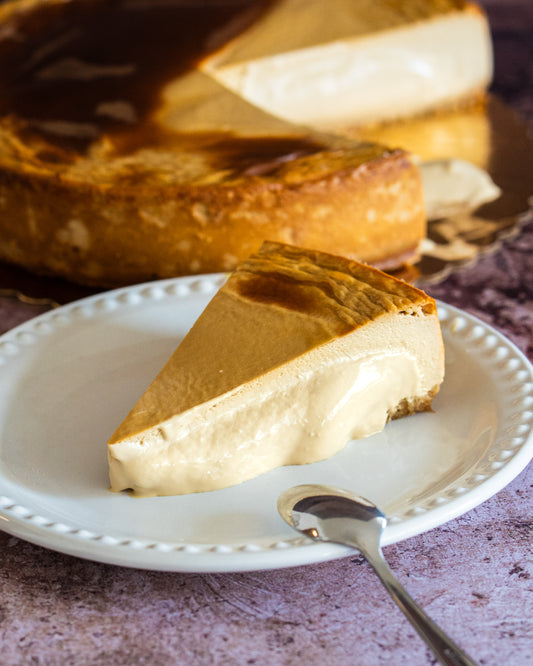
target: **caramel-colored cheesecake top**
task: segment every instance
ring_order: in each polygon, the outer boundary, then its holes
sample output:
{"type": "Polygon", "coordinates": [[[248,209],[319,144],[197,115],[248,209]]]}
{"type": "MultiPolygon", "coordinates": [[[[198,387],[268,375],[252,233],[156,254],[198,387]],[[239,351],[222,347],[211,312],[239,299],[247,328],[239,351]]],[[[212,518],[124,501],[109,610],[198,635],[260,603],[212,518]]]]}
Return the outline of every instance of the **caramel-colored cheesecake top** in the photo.
{"type": "Polygon", "coordinates": [[[420,307],[428,314],[433,314],[436,308],[435,302],[420,290],[407,283],[359,262],[325,253],[266,241],[257,254],[240,264],[223,289],[242,299],[297,313],[329,323],[331,337],[345,334],[385,313],[404,312],[420,307]]]}
{"type": "Polygon", "coordinates": [[[274,243],[265,243],[257,254],[241,264],[215,296],[157,377],[109,441],[110,445],[164,422],[171,417],[221,396],[315,348],[368,324],[385,314],[402,314],[435,315],[435,302],[418,289],[362,264],[327,254],[274,243]]]}

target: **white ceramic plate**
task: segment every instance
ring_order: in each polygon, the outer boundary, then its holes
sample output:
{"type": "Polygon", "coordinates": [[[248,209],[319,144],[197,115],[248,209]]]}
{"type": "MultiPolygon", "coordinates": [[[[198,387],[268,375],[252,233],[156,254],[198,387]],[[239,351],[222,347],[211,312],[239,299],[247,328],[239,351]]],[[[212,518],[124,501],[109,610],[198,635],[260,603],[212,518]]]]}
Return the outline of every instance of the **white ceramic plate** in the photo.
{"type": "Polygon", "coordinates": [[[341,546],[313,543],[292,532],[277,514],[276,501],[281,491],[298,483],[325,483],[350,489],[378,503],[391,518],[383,543],[392,543],[433,528],[471,509],[502,488],[524,468],[533,455],[533,367],[513,344],[485,324],[449,306],[439,304],[447,357],[445,383],[434,404],[435,411],[392,422],[381,434],[349,444],[332,459],[317,464],[279,469],[233,488],[188,496],[140,499],[107,491],[106,441],[221,284],[222,275],[169,280],[118,290],[79,301],[26,322],[0,338],[0,527],[6,532],[51,549],[102,562],[160,570],[204,572],[264,569],[305,564],[339,557],[349,552],[341,546]]]}

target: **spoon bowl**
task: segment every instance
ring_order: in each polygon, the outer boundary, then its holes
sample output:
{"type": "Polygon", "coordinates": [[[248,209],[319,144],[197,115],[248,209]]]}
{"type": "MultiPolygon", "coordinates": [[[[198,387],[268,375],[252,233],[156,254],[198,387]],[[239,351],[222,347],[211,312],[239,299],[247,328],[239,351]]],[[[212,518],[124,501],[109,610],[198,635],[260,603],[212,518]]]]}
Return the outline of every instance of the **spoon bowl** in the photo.
{"type": "Polygon", "coordinates": [[[289,489],[280,495],[278,502],[278,510],[282,518],[294,529],[316,541],[331,542],[351,547],[361,552],[372,567],[391,596],[432,651],[441,664],[448,666],[475,666],[475,664],[421,609],[397,580],[385,561],[381,548],[381,537],[387,523],[386,515],[373,503],[346,490],[320,485],[300,485],[289,489]]]}
{"type": "Polygon", "coordinates": [[[295,529],[318,541],[325,541],[354,547],[362,551],[365,545],[374,544],[376,537],[380,539],[387,522],[385,514],[375,505],[364,498],[354,495],[346,490],[320,485],[300,485],[286,491],[278,498],[278,511],[285,521],[295,529]],[[355,533],[352,521],[357,521],[357,530],[355,533]]]}

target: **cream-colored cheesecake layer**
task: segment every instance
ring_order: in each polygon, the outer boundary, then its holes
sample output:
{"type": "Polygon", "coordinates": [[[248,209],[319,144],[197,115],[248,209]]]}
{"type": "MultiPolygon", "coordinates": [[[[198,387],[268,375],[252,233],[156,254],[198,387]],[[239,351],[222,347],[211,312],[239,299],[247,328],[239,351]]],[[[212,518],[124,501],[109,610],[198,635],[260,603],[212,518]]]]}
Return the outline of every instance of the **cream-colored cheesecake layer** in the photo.
{"type": "Polygon", "coordinates": [[[483,92],[491,80],[493,67],[490,33],[485,16],[474,6],[458,7],[459,3],[442,3],[444,11],[435,8],[438,3],[427,3],[427,8],[419,15],[388,2],[359,3],[336,0],[332,2],[288,0],[276,6],[269,16],[232,42],[219,54],[204,63],[203,68],[223,84],[257,106],[277,116],[295,123],[303,123],[321,129],[333,129],[340,126],[373,123],[414,115],[455,104],[483,92]]]}
{"type": "Polygon", "coordinates": [[[164,495],[206,491],[237,484],[281,465],[309,463],[326,458],[342,448],[350,437],[360,438],[381,430],[387,420],[429,408],[443,378],[443,347],[435,302],[415,287],[358,262],[312,250],[266,242],[256,254],[240,264],[214,297],[107,443],[112,490],[132,489],[138,495],[164,495]]]}
{"type": "Polygon", "coordinates": [[[140,496],[168,495],[207,491],[234,485],[280,466],[315,462],[329,457],[344,447],[350,438],[362,438],[380,431],[399,405],[404,413],[415,410],[408,405],[427,397],[428,404],[443,379],[443,364],[439,325],[435,315],[393,315],[385,314],[368,326],[364,326],[345,336],[324,344],[269,372],[176,416],[169,418],[139,434],[110,445],[108,454],[111,489],[116,490],[131,489],[140,496]]]}

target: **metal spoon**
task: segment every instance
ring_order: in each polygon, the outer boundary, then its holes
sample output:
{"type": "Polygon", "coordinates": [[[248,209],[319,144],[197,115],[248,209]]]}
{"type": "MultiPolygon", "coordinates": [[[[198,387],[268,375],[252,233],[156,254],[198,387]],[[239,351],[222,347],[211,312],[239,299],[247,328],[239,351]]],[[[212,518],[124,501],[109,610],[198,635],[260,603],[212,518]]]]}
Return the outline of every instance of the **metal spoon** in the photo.
{"type": "Polygon", "coordinates": [[[447,666],[476,666],[474,662],[430,619],[409,595],[393,574],[386,562],[381,550],[380,539],[387,522],[386,517],[373,503],[347,491],[322,485],[300,485],[283,492],[278,500],[278,510],[283,519],[293,528],[311,538],[318,541],[332,542],[352,547],[360,551],[371,565],[383,584],[394,600],[441,663],[447,666]]]}

